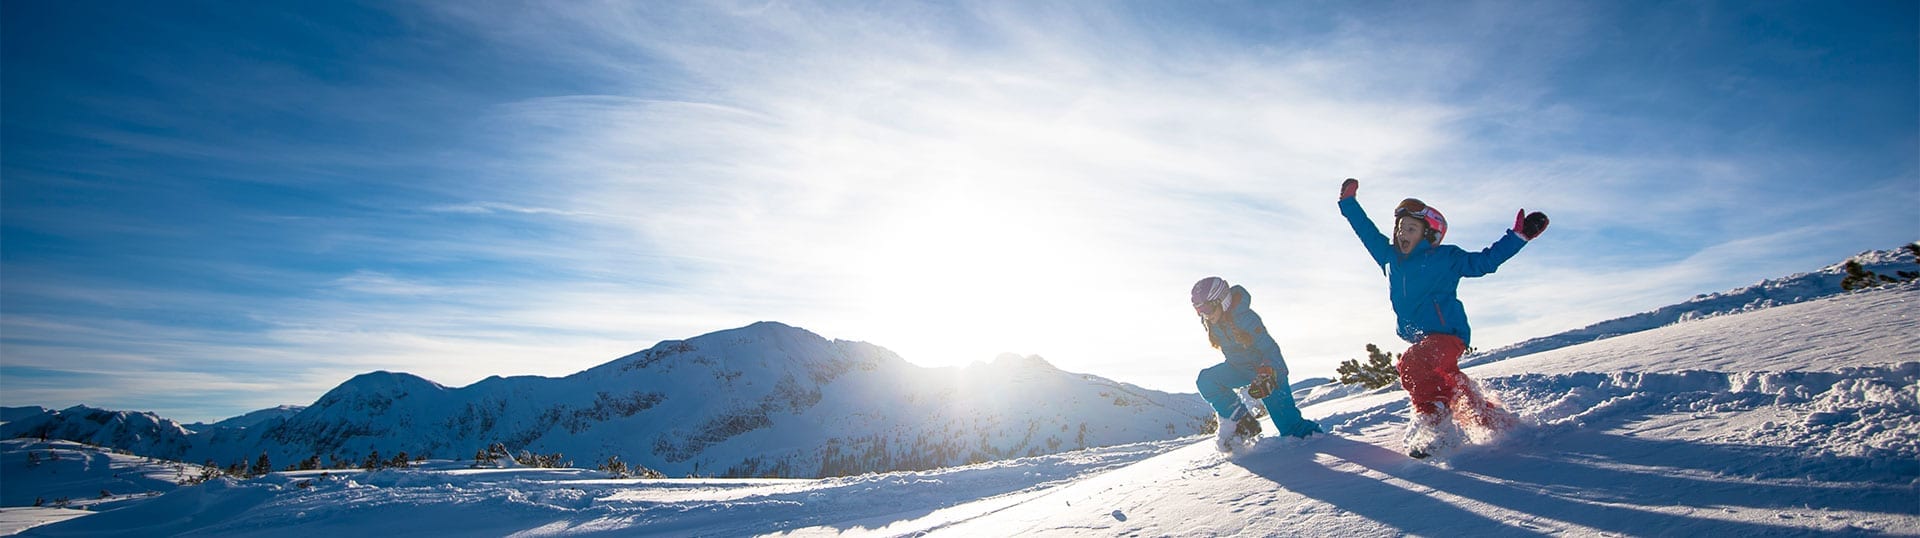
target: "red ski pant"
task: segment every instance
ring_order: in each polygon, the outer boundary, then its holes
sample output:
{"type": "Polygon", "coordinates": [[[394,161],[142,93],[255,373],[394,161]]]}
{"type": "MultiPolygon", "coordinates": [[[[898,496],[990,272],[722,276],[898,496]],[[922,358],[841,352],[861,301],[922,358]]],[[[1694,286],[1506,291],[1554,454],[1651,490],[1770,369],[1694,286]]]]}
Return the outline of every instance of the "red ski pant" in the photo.
{"type": "Polygon", "coordinates": [[[1446,334],[1435,334],[1427,336],[1403,352],[1397,367],[1402,387],[1409,393],[1411,401],[1417,412],[1424,414],[1437,412],[1437,403],[1451,403],[1456,395],[1467,389],[1460,387],[1466,378],[1457,365],[1458,360],[1465,350],[1465,345],[1458,337],[1446,334]]]}

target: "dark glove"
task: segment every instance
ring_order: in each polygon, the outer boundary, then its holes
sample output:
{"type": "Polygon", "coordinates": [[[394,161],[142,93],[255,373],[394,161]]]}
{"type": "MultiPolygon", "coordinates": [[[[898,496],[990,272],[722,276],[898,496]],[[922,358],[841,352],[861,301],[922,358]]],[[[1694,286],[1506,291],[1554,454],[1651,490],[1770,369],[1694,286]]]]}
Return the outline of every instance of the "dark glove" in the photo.
{"type": "Polygon", "coordinates": [[[1359,181],[1358,183],[1357,179],[1349,178],[1342,183],[1340,194],[1340,199],[1344,200],[1345,199],[1354,197],[1357,192],[1359,181]]]}
{"type": "Polygon", "coordinates": [[[1277,387],[1277,375],[1273,368],[1265,364],[1256,368],[1256,377],[1248,388],[1248,395],[1255,399],[1263,399],[1272,393],[1277,387]]]}
{"type": "Polygon", "coordinates": [[[1523,208],[1516,215],[1516,219],[1512,230],[1525,239],[1530,241],[1539,236],[1548,227],[1549,221],[1548,217],[1542,212],[1534,212],[1528,215],[1523,208]]]}

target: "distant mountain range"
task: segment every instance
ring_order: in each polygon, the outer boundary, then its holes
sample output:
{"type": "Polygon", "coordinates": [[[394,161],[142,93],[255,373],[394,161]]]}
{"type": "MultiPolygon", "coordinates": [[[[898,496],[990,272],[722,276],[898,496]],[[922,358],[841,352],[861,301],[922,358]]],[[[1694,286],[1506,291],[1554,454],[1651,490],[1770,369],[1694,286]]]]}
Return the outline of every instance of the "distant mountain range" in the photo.
{"type": "Polygon", "coordinates": [[[77,407],[59,411],[15,407],[0,430],[1,437],[49,437],[123,449],[139,454],[187,461],[250,462],[264,453],[280,467],[313,456],[358,461],[371,452],[462,459],[493,443],[541,454],[560,453],[580,467],[614,456],[670,475],[815,477],[929,468],[1192,435],[1210,428],[1211,410],[1197,395],[1163,393],[1094,376],[1061,371],[1039,357],[1008,356],[962,368],[926,368],[912,365],[888,350],[864,342],[835,341],[780,323],[764,322],[681,341],[677,339],[564,378],[494,377],[454,389],[406,373],[374,372],[353,377],[308,406],[263,410],[213,424],[182,425],[152,414],[77,407]]]}

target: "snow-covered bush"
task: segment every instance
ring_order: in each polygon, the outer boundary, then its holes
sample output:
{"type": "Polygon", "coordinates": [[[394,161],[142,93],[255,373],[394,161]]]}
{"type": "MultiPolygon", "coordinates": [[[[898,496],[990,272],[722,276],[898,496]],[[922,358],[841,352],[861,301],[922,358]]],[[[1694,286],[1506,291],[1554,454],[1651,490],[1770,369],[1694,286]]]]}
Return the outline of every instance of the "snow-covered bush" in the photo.
{"type": "Polygon", "coordinates": [[[518,463],[525,466],[544,468],[564,468],[572,466],[572,461],[563,460],[563,454],[557,453],[542,455],[522,449],[514,459],[518,463]]]}

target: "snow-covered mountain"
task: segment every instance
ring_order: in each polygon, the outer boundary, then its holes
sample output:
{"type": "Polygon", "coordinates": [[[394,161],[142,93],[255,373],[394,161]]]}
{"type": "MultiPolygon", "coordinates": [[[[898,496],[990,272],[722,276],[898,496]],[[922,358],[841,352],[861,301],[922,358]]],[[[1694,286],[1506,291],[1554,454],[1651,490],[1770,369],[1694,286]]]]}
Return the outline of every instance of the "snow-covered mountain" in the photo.
{"type": "Polygon", "coordinates": [[[0,424],[16,420],[40,415],[49,411],[49,409],[39,406],[25,406],[21,407],[0,407],[0,424]]]}
{"type": "MultiPolygon", "coordinates": [[[[1159,441],[937,469],[808,480],[611,479],[604,473],[575,469],[471,469],[452,461],[409,470],[283,472],[248,481],[218,480],[105,512],[26,530],[32,536],[276,535],[382,533],[449,535],[954,535],[1395,536],[1399,535],[1758,536],[1849,534],[1920,535],[1920,283],[1909,283],[1759,310],[1694,320],[1467,369],[1528,422],[1512,435],[1435,460],[1413,461],[1398,451],[1408,406],[1402,393],[1370,393],[1327,399],[1302,408],[1334,433],[1308,440],[1268,439],[1245,455],[1220,455],[1204,437],[1159,441]]],[[[3,513],[36,518],[38,511],[8,507],[3,513]]]]}
{"type": "Polygon", "coordinates": [[[211,424],[195,423],[185,424],[186,428],[195,431],[203,431],[218,428],[246,428],[256,426],[277,419],[284,419],[295,415],[306,408],[306,406],[290,405],[281,405],[275,407],[253,411],[242,415],[222,420],[211,424]]]}
{"type": "Polygon", "coordinates": [[[62,410],[47,410],[38,407],[14,409],[42,409],[38,414],[22,414],[0,425],[0,438],[15,438],[24,437],[73,441],[90,445],[118,449],[137,454],[177,460],[185,459],[195,444],[194,433],[178,423],[149,412],[115,411],[82,406],[75,406],[62,410]]]}
{"type": "Polygon", "coordinates": [[[154,415],[78,408],[30,417],[0,427],[0,435],[69,439],[185,461],[250,462],[263,453],[282,466],[313,456],[357,462],[372,452],[449,459],[467,457],[494,443],[539,454],[559,453],[585,467],[614,456],[670,475],[814,477],[929,468],[1192,435],[1210,427],[1211,410],[1196,395],[1162,393],[1089,375],[1063,372],[1040,358],[1010,355],[958,369],[913,366],[888,350],[862,342],[829,340],[799,328],[766,322],[655,346],[565,378],[492,378],[454,389],[406,373],[374,372],[353,377],[298,412],[243,416],[220,424],[247,422],[249,427],[211,427],[195,432],[154,415]]]}
{"type": "Polygon", "coordinates": [[[1850,261],[1860,263],[1865,270],[1890,276],[1902,271],[1920,271],[1920,262],[1910,250],[1903,247],[1889,250],[1866,251],[1817,271],[1762,281],[1756,284],[1723,292],[1700,295],[1683,302],[1620,318],[1600,322],[1582,328],[1533,339],[1466,357],[1461,362],[1462,366],[1484,364],[1665,326],[1683,321],[1757,310],[1774,306],[1793,304],[1844,293],[1842,282],[1848,276],[1844,266],[1850,261]]]}

